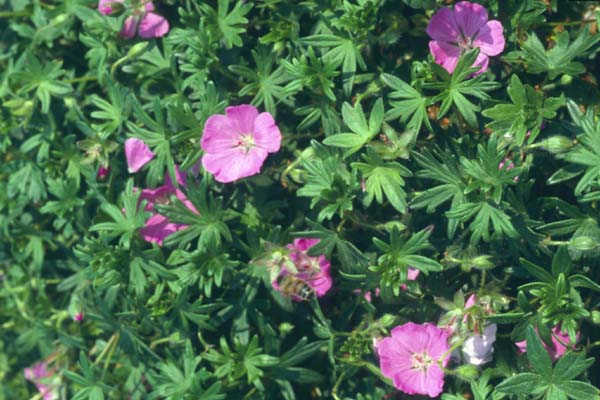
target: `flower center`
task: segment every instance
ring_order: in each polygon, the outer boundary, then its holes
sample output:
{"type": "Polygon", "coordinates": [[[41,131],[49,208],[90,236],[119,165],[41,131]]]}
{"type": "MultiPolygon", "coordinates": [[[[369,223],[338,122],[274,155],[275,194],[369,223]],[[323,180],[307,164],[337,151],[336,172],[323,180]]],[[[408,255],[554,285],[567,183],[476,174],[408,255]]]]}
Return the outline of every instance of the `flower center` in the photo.
{"type": "Polygon", "coordinates": [[[243,134],[238,137],[235,147],[240,147],[247,153],[254,147],[256,146],[253,136],[249,134],[243,134]]]}
{"type": "Polygon", "coordinates": [[[458,40],[458,45],[461,49],[468,50],[472,48],[472,38],[470,37],[468,37],[463,34],[461,34],[458,40]]]}
{"type": "Polygon", "coordinates": [[[429,356],[425,353],[413,353],[411,359],[413,369],[419,369],[425,371],[433,362],[429,356]]]}

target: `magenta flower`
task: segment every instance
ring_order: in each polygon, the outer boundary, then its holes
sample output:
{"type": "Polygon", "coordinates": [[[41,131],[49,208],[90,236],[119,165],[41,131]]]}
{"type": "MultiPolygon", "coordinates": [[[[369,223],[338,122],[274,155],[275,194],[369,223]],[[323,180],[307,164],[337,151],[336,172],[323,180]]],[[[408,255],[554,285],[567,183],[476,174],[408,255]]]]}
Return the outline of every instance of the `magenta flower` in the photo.
{"type": "MultiPolygon", "coordinates": [[[[149,242],[156,243],[161,246],[166,238],[172,234],[187,227],[187,225],[170,222],[167,217],[157,213],[154,209],[154,204],[167,204],[170,202],[169,198],[172,194],[178,199],[190,210],[195,213],[199,213],[198,212],[182,191],[174,186],[167,172],[165,175],[165,184],[155,189],[143,189],[139,201],[146,200],[145,210],[153,212],[153,214],[146,222],[144,227],[140,231],[142,238],[149,242]]],[[[180,172],[178,167],[176,167],[177,180],[178,184],[185,187],[186,183],[184,175],[180,172]]]]}
{"type": "Polygon", "coordinates": [[[257,109],[251,105],[241,105],[226,108],[226,115],[214,115],[208,118],[205,125],[201,143],[204,154],[202,158],[202,164],[207,171],[214,175],[216,180],[223,183],[232,182],[242,178],[254,175],[259,173],[263,164],[269,153],[278,152],[281,142],[281,135],[279,129],[270,113],[264,112],[259,114],[257,109]]]}
{"type": "Polygon", "coordinates": [[[420,394],[435,397],[442,393],[444,382],[444,373],[438,364],[440,359],[442,365],[446,366],[449,360],[448,333],[431,323],[419,324],[409,322],[391,329],[391,336],[378,341],[376,348],[380,361],[380,368],[383,375],[393,380],[394,387],[408,394],[420,394]]]}
{"type": "Polygon", "coordinates": [[[278,277],[271,282],[274,289],[285,295],[289,295],[294,301],[301,301],[306,299],[301,294],[293,291],[290,292],[287,286],[290,278],[308,288],[318,297],[322,297],[328,292],[332,285],[332,279],[330,273],[330,261],[326,259],[324,255],[320,255],[317,257],[307,255],[308,248],[309,249],[320,241],[319,239],[301,238],[295,239],[293,243],[286,247],[291,250],[289,254],[290,259],[294,264],[298,272],[294,274],[284,267],[282,267],[278,277]]]}
{"type": "MultiPolygon", "coordinates": [[[[555,361],[564,355],[568,349],[574,345],[571,341],[567,332],[563,332],[559,324],[551,329],[551,336],[552,346],[548,346],[545,342],[542,341],[543,346],[550,356],[553,362],[555,361]]],[[[515,344],[520,352],[526,352],[527,348],[526,340],[517,342],[515,344]]],[[[579,338],[580,334],[578,331],[577,338],[579,338]]],[[[537,327],[535,329],[539,336],[537,327]]]]}
{"type": "Polygon", "coordinates": [[[97,180],[102,180],[106,179],[106,178],[110,172],[110,167],[108,166],[100,165],[99,170],[98,168],[97,174],[96,176],[97,180]]]}
{"type": "Polygon", "coordinates": [[[135,173],[139,171],[144,165],[154,158],[155,154],[148,147],[143,140],[136,138],[130,138],[125,141],[125,153],[127,161],[129,173],[135,173]]]}
{"type": "Polygon", "coordinates": [[[461,54],[473,48],[479,48],[480,51],[474,65],[481,67],[475,74],[481,74],[487,70],[490,56],[496,56],[503,51],[505,44],[505,39],[503,35],[503,26],[499,21],[495,20],[488,21],[488,15],[486,9],[481,5],[464,1],[455,4],[454,9],[442,8],[432,17],[427,29],[428,35],[433,39],[429,43],[429,48],[436,62],[450,73],[454,71],[461,54]]]}
{"type": "Polygon", "coordinates": [[[24,378],[35,384],[43,399],[46,400],[57,400],[59,397],[59,392],[60,380],[57,376],[53,376],[53,373],[48,370],[47,362],[39,362],[30,367],[24,369],[24,378]]]}
{"type": "MultiPolygon", "coordinates": [[[[151,0],[142,0],[134,3],[137,5],[130,10],[130,14],[125,21],[120,34],[122,38],[132,39],[138,31],[139,36],[145,39],[161,37],[167,34],[169,30],[169,25],[167,20],[163,17],[152,12],[155,8],[151,0]]],[[[117,4],[123,4],[125,0],[99,0],[98,9],[103,15],[110,15],[115,9],[117,4]]]]}

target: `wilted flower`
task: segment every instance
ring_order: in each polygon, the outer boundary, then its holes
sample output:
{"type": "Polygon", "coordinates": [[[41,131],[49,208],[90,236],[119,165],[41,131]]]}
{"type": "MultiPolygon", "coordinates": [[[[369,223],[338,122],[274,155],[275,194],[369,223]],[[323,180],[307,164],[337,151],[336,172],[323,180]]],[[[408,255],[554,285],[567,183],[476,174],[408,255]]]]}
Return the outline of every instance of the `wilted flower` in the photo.
{"type": "MultiPolygon", "coordinates": [[[[154,204],[169,204],[169,196],[173,195],[179,199],[187,208],[195,213],[199,213],[181,190],[175,187],[167,173],[165,176],[165,184],[155,189],[144,189],[141,194],[139,200],[147,200],[145,210],[154,212],[153,214],[146,222],[144,227],[140,231],[142,238],[147,241],[156,243],[162,246],[164,240],[169,236],[175,232],[186,228],[187,225],[170,222],[167,217],[157,213],[154,209],[154,204]]],[[[178,184],[182,186],[186,185],[185,177],[176,166],[176,175],[178,184]]]]}
{"type": "Polygon", "coordinates": [[[420,394],[435,397],[442,393],[444,382],[444,372],[437,363],[444,357],[441,363],[445,367],[449,360],[448,333],[431,323],[419,324],[409,322],[391,329],[391,336],[378,341],[376,349],[380,360],[380,367],[383,375],[393,380],[394,387],[408,394],[420,394]]]}
{"type": "Polygon", "coordinates": [[[505,44],[502,24],[496,20],[488,21],[488,15],[486,9],[481,5],[464,1],[455,4],[454,9],[442,8],[432,17],[427,29],[427,32],[432,39],[429,43],[430,50],[436,62],[446,69],[451,74],[454,70],[460,57],[464,52],[474,48],[481,49],[474,64],[480,67],[476,74],[484,73],[488,69],[489,56],[494,56],[499,54],[503,51],[505,44]]]}
{"type": "Polygon", "coordinates": [[[31,367],[23,369],[25,378],[35,384],[43,399],[46,400],[57,400],[59,396],[60,377],[56,376],[49,370],[46,362],[38,362],[31,367]]]}
{"type": "Polygon", "coordinates": [[[305,300],[308,294],[314,292],[317,297],[322,297],[328,292],[332,285],[332,279],[330,273],[330,263],[323,254],[316,257],[307,255],[308,249],[320,242],[320,239],[300,238],[287,246],[290,250],[289,257],[297,270],[296,274],[283,266],[275,280],[272,281],[273,288],[281,293],[290,297],[296,301],[300,301],[305,300]]]}
{"type": "MultiPolygon", "coordinates": [[[[151,1],[144,0],[140,1],[134,1],[135,7],[129,10],[131,15],[127,17],[121,30],[120,35],[124,38],[130,39],[134,37],[137,31],[140,37],[147,39],[150,38],[161,37],[167,34],[169,30],[169,25],[167,20],[163,17],[152,12],[156,9],[151,1]]],[[[98,9],[103,15],[108,15],[114,12],[116,7],[121,7],[125,0],[99,0],[98,9]]]]}
{"type": "Polygon", "coordinates": [[[205,153],[202,158],[202,164],[207,171],[214,175],[216,180],[223,183],[232,182],[242,178],[258,174],[268,154],[279,151],[281,140],[281,134],[271,114],[267,112],[259,113],[255,107],[250,105],[227,107],[225,115],[214,115],[208,118],[205,125],[201,142],[201,146],[205,153]]]}
{"type": "Polygon", "coordinates": [[[143,140],[136,138],[130,138],[125,141],[125,152],[128,168],[129,173],[135,173],[139,171],[143,166],[153,159],[155,155],[149,148],[143,140]]]}
{"type": "MultiPolygon", "coordinates": [[[[542,342],[543,346],[553,361],[559,359],[570,347],[575,344],[571,341],[567,332],[563,332],[559,324],[558,326],[553,327],[551,331],[551,336],[552,346],[548,346],[543,340],[542,342]]],[[[524,341],[516,342],[515,344],[518,348],[520,352],[527,352],[527,344],[525,339],[524,341]]],[[[539,333],[536,326],[535,331],[539,336],[539,333]]],[[[577,338],[579,337],[579,333],[577,333],[577,338]]]]}

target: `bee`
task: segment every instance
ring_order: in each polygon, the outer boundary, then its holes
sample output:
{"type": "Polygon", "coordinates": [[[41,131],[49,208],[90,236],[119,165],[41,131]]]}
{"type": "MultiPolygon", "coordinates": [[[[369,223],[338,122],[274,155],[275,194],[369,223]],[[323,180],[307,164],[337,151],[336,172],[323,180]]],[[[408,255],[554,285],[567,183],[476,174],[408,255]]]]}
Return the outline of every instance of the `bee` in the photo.
{"type": "Polygon", "coordinates": [[[281,274],[277,279],[277,283],[279,288],[279,292],[284,296],[294,298],[298,300],[308,300],[312,294],[313,290],[311,286],[305,281],[292,274],[281,274]]]}

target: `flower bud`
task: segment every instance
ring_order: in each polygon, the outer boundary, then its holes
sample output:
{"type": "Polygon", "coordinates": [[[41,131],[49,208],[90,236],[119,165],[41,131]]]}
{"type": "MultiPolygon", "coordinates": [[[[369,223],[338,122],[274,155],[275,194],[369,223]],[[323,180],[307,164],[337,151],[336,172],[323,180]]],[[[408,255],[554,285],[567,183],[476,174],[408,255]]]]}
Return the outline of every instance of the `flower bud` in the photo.
{"type": "Polygon", "coordinates": [[[456,370],[457,375],[461,378],[465,380],[471,380],[477,377],[478,375],[478,369],[474,366],[469,364],[465,364],[458,367],[456,370]]]}
{"type": "Polygon", "coordinates": [[[146,41],[135,44],[129,50],[127,54],[127,58],[131,59],[135,58],[139,56],[145,51],[149,44],[150,43],[146,41]]]}
{"type": "Polygon", "coordinates": [[[541,147],[546,150],[553,154],[560,154],[565,152],[569,150],[573,146],[573,142],[570,138],[563,136],[557,135],[549,138],[545,140],[541,143],[541,147]]]}
{"type": "Polygon", "coordinates": [[[571,239],[569,243],[570,247],[576,250],[584,251],[588,251],[593,249],[598,246],[597,242],[588,236],[578,236],[580,237],[575,237],[571,239]]]}

